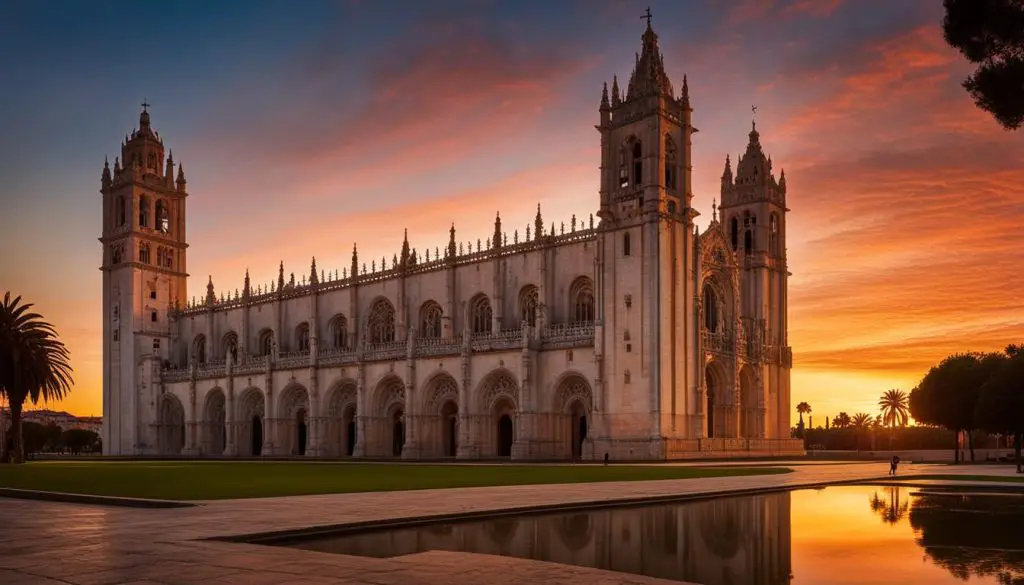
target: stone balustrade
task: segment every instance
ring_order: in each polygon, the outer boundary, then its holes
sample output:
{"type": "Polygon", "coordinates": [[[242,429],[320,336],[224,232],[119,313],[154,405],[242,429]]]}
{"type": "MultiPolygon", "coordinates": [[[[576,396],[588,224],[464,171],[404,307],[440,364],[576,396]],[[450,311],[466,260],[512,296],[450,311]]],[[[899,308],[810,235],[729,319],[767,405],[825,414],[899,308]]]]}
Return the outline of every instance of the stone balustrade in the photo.
{"type": "MultiPolygon", "coordinates": [[[[595,327],[593,322],[550,325],[541,331],[540,350],[592,346],[594,342],[595,327]]],[[[231,372],[235,375],[249,375],[265,373],[268,366],[272,369],[288,369],[305,368],[311,366],[311,355],[309,350],[279,353],[275,359],[264,356],[247,356],[232,365],[231,372]]],[[[473,353],[515,350],[524,347],[524,329],[518,328],[491,333],[471,335],[469,350],[473,353]]],[[[462,334],[445,338],[415,338],[413,346],[413,358],[424,358],[461,355],[465,349],[462,334]]],[[[167,367],[160,373],[164,383],[188,381],[194,375],[198,379],[223,377],[227,375],[227,363],[223,360],[198,365],[194,368],[186,367],[167,367]]],[[[408,339],[367,345],[362,354],[362,361],[402,360],[408,358],[409,346],[408,339]]],[[[361,355],[355,349],[341,348],[323,348],[318,351],[317,360],[319,368],[359,363],[361,355]]]]}

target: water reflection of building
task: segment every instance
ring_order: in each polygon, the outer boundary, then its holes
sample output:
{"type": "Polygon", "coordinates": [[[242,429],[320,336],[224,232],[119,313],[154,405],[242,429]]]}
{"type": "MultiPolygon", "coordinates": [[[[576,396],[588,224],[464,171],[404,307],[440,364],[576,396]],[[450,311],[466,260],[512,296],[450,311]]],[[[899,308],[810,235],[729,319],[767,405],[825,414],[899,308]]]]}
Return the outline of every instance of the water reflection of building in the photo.
{"type": "Polygon", "coordinates": [[[294,545],[305,549],[362,556],[391,557],[433,550],[459,551],[519,557],[713,585],[772,585],[788,583],[791,569],[790,532],[790,493],[782,493],[702,501],[670,506],[601,510],[558,515],[532,516],[415,528],[318,540],[294,545]]]}

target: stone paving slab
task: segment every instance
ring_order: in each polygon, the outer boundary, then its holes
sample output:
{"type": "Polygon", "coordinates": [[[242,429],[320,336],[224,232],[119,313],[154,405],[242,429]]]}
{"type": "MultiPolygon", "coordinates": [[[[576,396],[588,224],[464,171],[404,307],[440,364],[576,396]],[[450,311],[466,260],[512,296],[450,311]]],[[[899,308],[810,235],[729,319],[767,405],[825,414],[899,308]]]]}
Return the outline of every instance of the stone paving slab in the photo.
{"type": "MultiPolygon", "coordinates": [[[[352,584],[389,585],[443,584],[596,583],[666,584],[675,582],[593,569],[505,557],[436,551],[388,559],[348,556],[288,548],[205,540],[246,534],[362,522],[494,510],[698,494],[756,489],[784,489],[857,480],[888,480],[886,463],[854,463],[796,466],[790,474],[695,479],[528,486],[514,486],[323,495],[200,502],[199,507],[172,509],[137,509],[0,498],[0,582],[4,585],[125,585],[139,583],[171,585],[215,584],[219,585],[352,584]]],[[[976,466],[915,465],[901,467],[901,474],[1014,475],[1012,466],[976,466]]],[[[969,486],[968,482],[933,482],[969,486]]]]}

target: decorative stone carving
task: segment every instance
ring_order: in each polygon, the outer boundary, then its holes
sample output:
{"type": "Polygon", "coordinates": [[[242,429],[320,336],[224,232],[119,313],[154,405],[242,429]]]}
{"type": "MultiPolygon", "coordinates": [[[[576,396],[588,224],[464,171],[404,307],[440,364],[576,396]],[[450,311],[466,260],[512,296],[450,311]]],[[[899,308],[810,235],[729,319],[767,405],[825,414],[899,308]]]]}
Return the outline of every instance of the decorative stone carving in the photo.
{"type": "Polygon", "coordinates": [[[578,400],[583,406],[587,413],[592,412],[593,408],[593,403],[592,394],[588,385],[583,381],[575,377],[574,379],[563,382],[559,389],[558,396],[558,403],[563,412],[567,411],[573,402],[578,400]]]}
{"type": "Polygon", "coordinates": [[[515,405],[519,405],[519,395],[518,386],[513,378],[505,373],[501,373],[494,378],[485,393],[483,405],[488,412],[493,409],[494,404],[501,398],[504,397],[511,399],[515,405]]]}
{"type": "Polygon", "coordinates": [[[458,404],[458,388],[455,381],[447,375],[442,375],[433,384],[428,396],[427,404],[430,412],[439,412],[442,406],[450,400],[458,404]]]}

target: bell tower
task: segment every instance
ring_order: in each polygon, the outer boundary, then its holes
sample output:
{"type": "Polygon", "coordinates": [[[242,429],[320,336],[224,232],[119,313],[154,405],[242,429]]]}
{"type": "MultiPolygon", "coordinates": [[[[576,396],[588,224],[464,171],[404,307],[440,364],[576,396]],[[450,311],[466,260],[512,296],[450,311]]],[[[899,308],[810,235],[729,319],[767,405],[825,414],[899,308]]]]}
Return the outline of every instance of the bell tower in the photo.
{"type": "Polygon", "coordinates": [[[727,156],[721,184],[721,215],[729,246],[737,255],[741,268],[740,285],[742,290],[740,311],[743,337],[749,343],[770,348],[773,357],[760,366],[760,398],[764,403],[765,432],[766,438],[789,438],[789,396],[791,361],[791,351],[788,345],[788,271],[786,247],[786,177],[783,169],[777,180],[773,172],[772,161],[763,151],[756,122],[752,121],[746,151],[737,161],[735,177],[727,156]]]}
{"type": "Polygon", "coordinates": [[[602,92],[597,129],[601,135],[600,230],[596,275],[599,293],[600,355],[603,381],[594,447],[620,457],[664,458],[665,438],[687,438],[688,389],[696,386],[685,348],[693,347],[693,219],[691,181],[691,137],[694,132],[686,77],[677,96],[668,77],[648,9],[641,47],[623,96],[616,76],[609,93],[606,83],[602,92]]]}
{"type": "Polygon", "coordinates": [[[184,304],[186,297],[186,179],[181,165],[176,168],[171,154],[166,157],[163,140],[152,128],[147,103],[143,103],[138,128],[125,138],[112,170],[106,161],[101,175],[102,213],[102,247],[103,315],[103,452],[109,455],[133,455],[154,452],[155,445],[160,365],[169,353],[170,343],[169,310],[184,304]]]}

